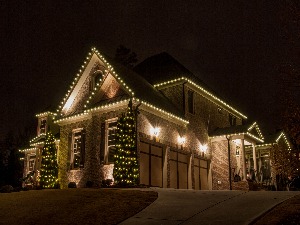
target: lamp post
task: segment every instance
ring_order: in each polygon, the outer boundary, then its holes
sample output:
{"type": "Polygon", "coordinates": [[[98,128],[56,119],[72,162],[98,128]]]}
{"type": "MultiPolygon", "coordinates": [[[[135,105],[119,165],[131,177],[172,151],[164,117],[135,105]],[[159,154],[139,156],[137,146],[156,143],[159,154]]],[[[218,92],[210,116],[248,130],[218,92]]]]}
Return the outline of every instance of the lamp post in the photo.
{"type": "Polygon", "coordinates": [[[230,149],[230,135],[226,135],[226,137],[228,144],[228,161],[229,177],[229,186],[230,190],[232,190],[231,177],[231,164],[230,149]]]}

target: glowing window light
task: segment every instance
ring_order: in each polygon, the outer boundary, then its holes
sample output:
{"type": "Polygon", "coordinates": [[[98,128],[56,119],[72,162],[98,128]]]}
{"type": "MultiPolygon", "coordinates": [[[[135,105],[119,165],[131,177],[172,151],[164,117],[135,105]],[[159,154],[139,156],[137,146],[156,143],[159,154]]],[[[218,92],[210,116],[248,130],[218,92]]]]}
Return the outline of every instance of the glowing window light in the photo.
{"type": "Polygon", "coordinates": [[[150,130],[150,134],[153,136],[157,137],[158,136],[160,132],[160,128],[156,127],[153,128],[153,126],[150,130]]]}

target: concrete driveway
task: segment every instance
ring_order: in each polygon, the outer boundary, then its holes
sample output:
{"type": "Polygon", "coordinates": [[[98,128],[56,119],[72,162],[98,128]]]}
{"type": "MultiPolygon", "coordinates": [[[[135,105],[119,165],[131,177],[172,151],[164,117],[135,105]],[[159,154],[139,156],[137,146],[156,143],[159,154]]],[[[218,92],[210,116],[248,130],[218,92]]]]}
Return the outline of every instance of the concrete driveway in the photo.
{"type": "Polygon", "coordinates": [[[166,225],[185,224],[199,224],[203,225],[208,224],[228,224],[232,225],[239,224],[248,224],[256,218],[276,205],[287,199],[299,194],[299,192],[282,192],[260,191],[253,192],[237,191],[202,191],[188,190],[166,189],[153,188],[151,189],[158,192],[158,199],[149,206],[134,216],[121,223],[123,225],[128,225],[143,224],[152,225],[161,224],[166,225]]]}

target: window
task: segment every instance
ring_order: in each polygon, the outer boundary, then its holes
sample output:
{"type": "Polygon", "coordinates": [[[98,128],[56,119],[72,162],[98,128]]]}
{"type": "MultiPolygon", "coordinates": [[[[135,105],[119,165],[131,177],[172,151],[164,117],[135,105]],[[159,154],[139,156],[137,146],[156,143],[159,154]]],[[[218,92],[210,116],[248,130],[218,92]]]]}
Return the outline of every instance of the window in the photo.
{"type": "Polygon", "coordinates": [[[91,88],[92,90],[97,86],[95,85],[99,84],[103,76],[103,72],[100,70],[98,70],[94,72],[91,83],[91,88]]]}
{"type": "Polygon", "coordinates": [[[28,172],[30,172],[34,171],[35,167],[35,166],[36,155],[35,154],[31,154],[29,155],[28,156],[28,172]]]}
{"type": "Polygon", "coordinates": [[[188,90],[188,112],[194,114],[194,92],[190,90],[188,90]]]}
{"type": "Polygon", "coordinates": [[[229,120],[230,126],[236,126],[236,117],[231,114],[229,114],[229,120]]]}
{"type": "Polygon", "coordinates": [[[117,120],[117,118],[113,118],[115,119],[108,120],[106,126],[107,126],[106,135],[106,162],[109,163],[114,163],[114,157],[116,146],[115,148],[116,140],[117,120]]]}
{"type": "Polygon", "coordinates": [[[44,119],[45,120],[41,120],[40,125],[40,134],[46,133],[46,120],[44,119]]]}
{"type": "Polygon", "coordinates": [[[83,129],[78,129],[73,131],[72,136],[71,155],[70,163],[71,165],[71,169],[76,169],[83,168],[84,160],[84,134],[83,129]]]}

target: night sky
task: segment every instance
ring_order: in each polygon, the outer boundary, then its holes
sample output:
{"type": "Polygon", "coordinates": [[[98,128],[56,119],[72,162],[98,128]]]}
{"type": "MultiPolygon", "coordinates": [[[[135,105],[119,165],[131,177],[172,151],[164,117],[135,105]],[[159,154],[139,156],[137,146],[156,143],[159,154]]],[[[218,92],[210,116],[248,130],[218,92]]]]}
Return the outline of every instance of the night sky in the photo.
{"type": "Polygon", "coordinates": [[[33,5],[21,0],[18,4],[7,1],[1,4],[1,12],[0,26],[1,30],[0,69],[0,89],[1,99],[0,135],[11,129],[15,131],[20,127],[36,124],[35,114],[44,111],[50,106],[56,108],[64,96],[76,73],[83,62],[91,47],[95,46],[99,51],[113,57],[117,47],[121,44],[136,52],[140,62],[149,56],[166,51],[211,87],[223,99],[253,120],[256,120],[270,131],[277,129],[282,109],[278,101],[282,92],[279,88],[280,78],[277,69],[279,64],[288,58],[287,41],[282,37],[279,16],[283,6],[275,1],[211,1],[189,0],[177,2],[167,0],[155,2],[151,1],[72,1],[72,3],[56,3],[46,0],[37,5],[33,5]]]}

